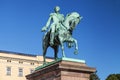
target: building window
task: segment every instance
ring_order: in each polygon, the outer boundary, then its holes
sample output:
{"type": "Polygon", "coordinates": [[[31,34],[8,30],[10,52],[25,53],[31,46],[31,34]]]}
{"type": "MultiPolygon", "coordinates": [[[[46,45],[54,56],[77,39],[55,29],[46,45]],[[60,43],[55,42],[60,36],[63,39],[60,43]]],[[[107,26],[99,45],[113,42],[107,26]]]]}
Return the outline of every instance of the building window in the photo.
{"type": "Polygon", "coordinates": [[[11,62],[11,60],[7,60],[7,62],[11,62]]]}
{"type": "Polygon", "coordinates": [[[34,65],[34,63],[29,63],[32,65],[34,65]]]}
{"type": "Polygon", "coordinates": [[[30,74],[34,72],[34,69],[30,69],[30,74]]]}
{"type": "Polygon", "coordinates": [[[7,67],[6,70],[6,75],[11,75],[11,67],[7,67]]]}
{"type": "Polygon", "coordinates": [[[20,77],[24,76],[23,75],[23,68],[19,68],[18,75],[20,77]]]}

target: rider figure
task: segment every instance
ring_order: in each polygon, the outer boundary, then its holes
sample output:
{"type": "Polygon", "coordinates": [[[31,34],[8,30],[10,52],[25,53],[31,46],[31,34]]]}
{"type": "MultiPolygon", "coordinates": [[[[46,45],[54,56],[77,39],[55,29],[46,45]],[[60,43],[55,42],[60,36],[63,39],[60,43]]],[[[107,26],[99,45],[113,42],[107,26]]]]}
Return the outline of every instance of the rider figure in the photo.
{"type": "Polygon", "coordinates": [[[59,32],[58,31],[60,27],[60,26],[64,20],[64,15],[59,13],[60,9],[59,5],[58,7],[57,5],[54,9],[55,12],[50,14],[50,16],[46,24],[47,25],[43,27],[42,30],[42,31],[46,31],[48,29],[49,25],[50,25],[50,32],[51,30],[50,35],[50,45],[52,46],[54,44],[54,40],[55,32],[59,32]],[[52,22],[51,26],[50,23],[51,23],[52,20],[52,22]]]}

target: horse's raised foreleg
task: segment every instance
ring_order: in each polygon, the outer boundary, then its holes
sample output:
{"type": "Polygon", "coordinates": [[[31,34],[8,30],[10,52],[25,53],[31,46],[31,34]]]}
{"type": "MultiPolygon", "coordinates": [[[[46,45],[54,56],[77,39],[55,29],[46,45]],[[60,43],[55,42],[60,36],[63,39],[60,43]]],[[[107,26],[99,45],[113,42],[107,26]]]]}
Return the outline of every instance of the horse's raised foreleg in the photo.
{"type": "Polygon", "coordinates": [[[76,39],[73,39],[73,40],[75,44],[75,49],[74,54],[78,54],[78,44],[76,39]]]}
{"type": "Polygon", "coordinates": [[[74,54],[78,54],[78,44],[76,39],[72,38],[69,40],[75,44],[75,49],[74,54]]]}

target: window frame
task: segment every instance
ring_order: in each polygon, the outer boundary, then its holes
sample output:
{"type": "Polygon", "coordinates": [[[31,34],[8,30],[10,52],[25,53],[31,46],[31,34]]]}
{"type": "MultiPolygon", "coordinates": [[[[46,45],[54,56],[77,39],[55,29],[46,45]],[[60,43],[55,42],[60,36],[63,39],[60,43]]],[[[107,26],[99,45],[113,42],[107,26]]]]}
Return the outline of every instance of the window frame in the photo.
{"type": "Polygon", "coordinates": [[[12,67],[8,66],[6,68],[6,74],[7,76],[11,76],[11,68],[12,67]]]}
{"type": "Polygon", "coordinates": [[[18,75],[19,77],[23,77],[23,68],[18,68],[18,75]]]}

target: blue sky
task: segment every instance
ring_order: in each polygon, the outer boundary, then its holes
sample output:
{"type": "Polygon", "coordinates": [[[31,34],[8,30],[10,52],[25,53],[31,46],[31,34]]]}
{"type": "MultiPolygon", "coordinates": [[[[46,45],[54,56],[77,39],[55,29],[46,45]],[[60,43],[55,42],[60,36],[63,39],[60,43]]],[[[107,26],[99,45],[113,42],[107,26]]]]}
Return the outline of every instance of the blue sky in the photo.
{"type": "MultiPolygon", "coordinates": [[[[79,54],[74,56],[73,51],[75,49],[71,48],[72,49],[65,48],[66,56],[69,57],[85,60],[88,66],[94,67],[96,68],[98,72],[97,73],[101,80],[105,80],[105,79],[109,74],[116,73],[120,73],[120,44],[120,1],[118,0],[33,0],[0,0],[0,50],[2,50],[18,52],[26,53],[38,55],[42,55],[42,38],[44,34],[44,33],[41,32],[41,29],[46,23],[50,13],[53,12],[53,8],[57,5],[61,7],[61,13],[65,15],[68,13],[76,11],[77,12],[83,17],[80,24],[78,25],[73,33],[73,37],[78,40],[79,50],[79,54]]],[[[49,56],[53,57],[53,50],[49,47],[47,54],[47,56],[49,56]]],[[[61,51],[59,51],[59,56],[61,56],[61,51]]]]}

